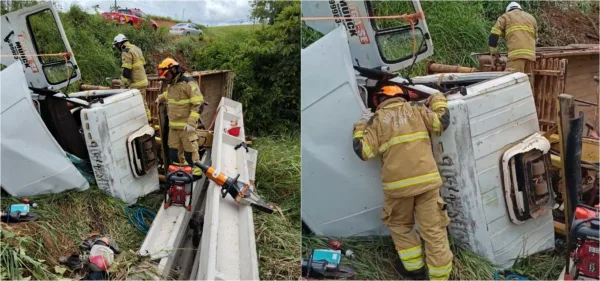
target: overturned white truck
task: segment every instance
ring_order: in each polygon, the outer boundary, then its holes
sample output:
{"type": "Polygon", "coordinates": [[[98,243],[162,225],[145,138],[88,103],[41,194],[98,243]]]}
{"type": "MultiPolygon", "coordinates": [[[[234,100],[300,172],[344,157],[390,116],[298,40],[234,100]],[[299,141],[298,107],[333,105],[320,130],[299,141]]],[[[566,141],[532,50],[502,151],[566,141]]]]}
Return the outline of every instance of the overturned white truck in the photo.
{"type": "MultiPolygon", "coordinates": [[[[354,153],[352,147],[352,124],[359,119],[363,109],[373,107],[372,100],[377,82],[383,79],[407,87],[424,98],[435,92],[446,92],[451,116],[451,125],[441,136],[432,136],[433,151],[443,180],[441,194],[445,201],[450,218],[449,233],[458,244],[475,252],[501,267],[510,267],[517,258],[554,248],[554,236],[552,210],[554,195],[551,189],[549,143],[540,133],[534,100],[527,75],[520,73],[490,72],[460,73],[415,77],[410,80],[389,73],[409,66],[433,54],[433,45],[425,19],[417,20],[414,37],[409,24],[398,21],[383,26],[380,21],[354,18],[335,21],[306,21],[307,25],[326,35],[302,51],[302,126],[311,130],[302,130],[302,220],[316,235],[343,236],[389,235],[389,231],[380,221],[383,197],[379,161],[362,162],[354,153]],[[413,37],[418,47],[415,58],[413,54],[413,37]],[[332,198],[345,204],[330,204],[332,198]]],[[[303,15],[313,17],[332,17],[339,11],[349,10],[347,14],[356,17],[378,15],[370,1],[330,1],[327,6],[321,1],[302,1],[303,15]]],[[[422,13],[419,1],[405,2],[410,9],[401,13],[422,13]]]]}
{"type": "MultiPolygon", "coordinates": [[[[90,181],[95,182],[99,188],[131,205],[141,197],[159,189],[157,139],[154,128],[147,123],[142,97],[138,90],[109,90],[72,93],[67,96],[58,90],[80,79],[81,75],[57,12],[50,2],[17,11],[2,16],[1,123],[2,121],[0,187],[12,196],[27,196],[71,190],[86,190],[91,186],[71,160],[88,160],[92,168],[90,181]],[[43,56],[46,54],[62,54],[58,56],[43,56]]],[[[221,198],[218,186],[204,178],[193,184],[193,208],[190,212],[178,205],[160,209],[139,252],[143,256],[150,256],[156,263],[161,279],[254,280],[259,279],[252,210],[249,205],[236,204],[230,197],[221,198]],[[195,227],[190,227],[189,223],[194,214],[195,227]]],[[[215,134],[212,147],[206,150],[201,161],[231,176],[240,175],[238,181],[252,186],[258,151],[234,148],[245,140],[242,105],[232,100],[230,91],[210,90],[204,93],[206,99],[217,102],[210,104],[209,113],[215,115],[215,134]],[[240,127],[239,138],[224,134],[224,129],[234,118],[240,127]]]]}

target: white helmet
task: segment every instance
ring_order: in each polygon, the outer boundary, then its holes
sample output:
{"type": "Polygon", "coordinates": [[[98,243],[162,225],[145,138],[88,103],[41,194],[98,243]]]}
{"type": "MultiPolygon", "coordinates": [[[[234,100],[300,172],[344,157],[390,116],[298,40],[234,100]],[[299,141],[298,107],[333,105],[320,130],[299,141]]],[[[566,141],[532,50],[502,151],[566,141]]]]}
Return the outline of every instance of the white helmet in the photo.
{"type": "Polygon", "coordinates": [[[521,9],[522,11],[521,5],[516,2],[511,2],[506,8],[506,12],[507,12],[514,9],[521,9]]]}
{"type": "Polygon", "coordinates": [[[129,40],[125,37],[126,36],[122,34],[118,34],[114,39],[113,44],[113,46],[116,46],[116,44],[121,43],[129,40]]]}

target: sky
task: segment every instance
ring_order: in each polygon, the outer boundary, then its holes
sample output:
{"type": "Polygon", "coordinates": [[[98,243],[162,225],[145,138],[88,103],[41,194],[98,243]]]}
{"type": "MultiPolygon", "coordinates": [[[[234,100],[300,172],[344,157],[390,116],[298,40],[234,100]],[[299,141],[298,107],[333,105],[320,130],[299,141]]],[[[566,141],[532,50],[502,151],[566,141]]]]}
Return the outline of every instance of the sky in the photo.
{"type": "MultiPolygon", "coordinates": [[[[156,1],[140,0],[117,0],[117,5],[123,8],[138,8],[145,13],[160,16],[167,16],[178,20],[185,19],[182,21],[192,20],[192,22],[209,26],[224,25],[229,25],[252,22],[249,18],[251,10],[249,0],[220,0],[170,1],[160,0],[156,1]]],[[[110,7],[114,4],[114,0],[57,0],[65,11],[73,4],[77,4],[81,6],[91,13],[94,12],[93,6],[100,5],[100,12],[110,11],[110,7]]]]}

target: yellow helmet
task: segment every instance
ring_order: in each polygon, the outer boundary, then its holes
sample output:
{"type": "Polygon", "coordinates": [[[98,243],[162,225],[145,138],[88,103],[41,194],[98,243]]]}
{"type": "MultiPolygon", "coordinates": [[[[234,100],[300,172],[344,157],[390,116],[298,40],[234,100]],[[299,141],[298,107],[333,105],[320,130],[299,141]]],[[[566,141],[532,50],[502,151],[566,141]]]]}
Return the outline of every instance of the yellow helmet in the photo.
{"type": "Polygon", "coordinates": [[[400,94],[403,94],[403,90],[398,86],[394,86],[385,86],[381,88],[380,94],[386,95],[388,96],[392,96],[400,94]]]}
{"type": "Polygon", "coordinates": [[[158,66],[158,74],[160,77],[164,77],[170,67],[174,66],[179,65],[178,62],[171,58],[165,58],[158,66]]]}

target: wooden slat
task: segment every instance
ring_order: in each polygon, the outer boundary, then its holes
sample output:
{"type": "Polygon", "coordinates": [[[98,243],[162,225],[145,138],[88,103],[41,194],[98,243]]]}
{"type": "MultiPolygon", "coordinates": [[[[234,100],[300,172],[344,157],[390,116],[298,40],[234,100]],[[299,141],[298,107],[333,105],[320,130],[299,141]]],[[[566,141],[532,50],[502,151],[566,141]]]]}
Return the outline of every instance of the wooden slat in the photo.
{"type": "Polygon", "coordinates": [[[556,125],[556,121],[552,121],[548,120],[540,119],[539,122],[542,125],[547,126],[551,126],[549,127],[556,125]]]}
{"type": "MultiPolygon", "coordinates": [[[[558,76],[550,78],[552,82],[551,82],[550,86],[552,90],[552,95],[549,100],[548,105],[548,117],[550,120],[554,120],[555,116],[557,116],[556,112],[555,111],[555,103],[554,101],[560,92],[558,78],[558,76]]],[[[556,59],[552,59],[552,68],[550,69],[558,70],[560,66],[559,65],[559,58],[554,58],[556,59]]]]}
{"type": "Polygon", "coordinates": [[[554,58],[559,57],[561,58],[575,56],[592,55],[596,55],[600,54],[600,51],[597,49],[593,50],[575,51],[556,52],[552,53],[547,53],[537,54],[538,57],[543,58],[554,58]]]}
{"type": "MultiPolygon", "coordinates": [[[[557,99],[559,94],[564,93],[565,93],[566,87],[566,78],[568,74],[567,68],[568,66],[568,60],[563,58],[564,59],[560,59],[558,63],[559,69],[563,74],[562,76],[558,77],[558,86],[557,93],[554,99],[557,99]]],[[[556,102],[553,101],[552,105],[553,111],[553,120],[554,120],[558,121],[558,110],[556,102]]]]}
{"type": "MultiPolygon", "coordinates": [[[[535,91],[536,101],[536,106],[538,113],[538,119],[544,119],[543,114],[543,98],[544,91],[543,86],[545,82],[546,77],[542,76],[540,77],[536,77],[539,79],[535,79],[536,87],[535,91]]],[[[545,59],[537,59],[536,61],[537,69],[540,70],[544,70],[545,68],[545,59]]]]}
{"type": "Polygon", "coordinates": [[[557,70],[535,70],[534,73],[536,75],[557,76],[560,76],[561,74],[561,72],[557,70]]]}
{"type": "MultiPolygon", "coordinates": [[[[541,119],[549,120],[553,119],[548,117],[546,112],[548,111],[546,98],[549,93],[549,85],[550,81],[549,81],[551,77],[546,76],[542,76],[542,80],[541,91],[540,93],[542,101],[540,105],[541,115],[541,119]]],[[[543,59],[542,62],[542,69],[548,69],[551,60],[549,59],[543,59]]]]}

